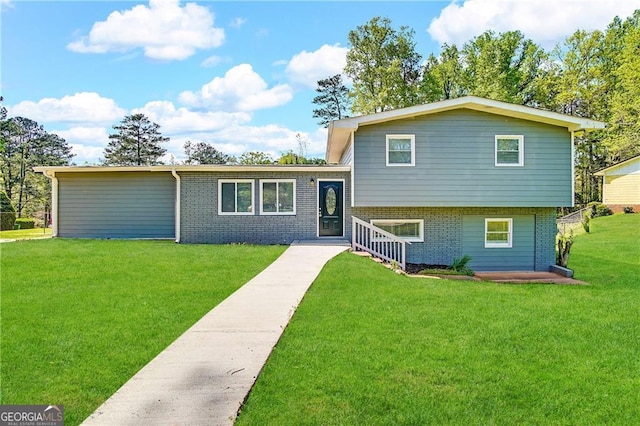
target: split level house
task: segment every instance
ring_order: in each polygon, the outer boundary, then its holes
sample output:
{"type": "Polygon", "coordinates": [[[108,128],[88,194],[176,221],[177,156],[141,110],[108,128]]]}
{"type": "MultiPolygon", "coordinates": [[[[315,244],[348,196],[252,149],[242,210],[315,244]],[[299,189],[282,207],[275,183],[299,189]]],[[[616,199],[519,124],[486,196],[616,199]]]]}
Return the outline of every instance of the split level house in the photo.
{"type": "Polygon", "coordinates": [[[75,238],[171,238],[180,243],[218,243],[289,244],[296,240],[349,240],[356,249],[367,250],[395,262],[445,265],[466,254],[472,258],[469,266],[478,271],[547,271],[555,262],[556,208],[574,205],[574,134],[604,127],[602,122],[476,97],[464,97],[455,99],[338,120],[329,125],[326,152],[327,166],[291,165],[178,165],[127,167],[40,167],[36,169],[53,180],[53,236],[75,238]]]}

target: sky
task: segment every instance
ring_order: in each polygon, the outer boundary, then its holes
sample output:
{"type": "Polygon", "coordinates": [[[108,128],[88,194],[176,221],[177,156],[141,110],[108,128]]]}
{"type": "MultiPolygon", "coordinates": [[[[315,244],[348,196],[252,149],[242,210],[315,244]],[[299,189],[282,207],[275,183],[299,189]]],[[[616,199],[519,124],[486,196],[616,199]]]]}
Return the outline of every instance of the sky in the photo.
{"type": "Polygon", "coordinates": [[[172,140],[163,145],[168,151],[164,161],[184,161],[183,145],[187,141],[210,143],[226,154],[238,156],[247,151],[264,151],[276,158],[284,151],[298,149],[296,134],[309,142],[307,156],[324,158],[327,131],[312,116],[317,81],[341,72],[346,62],[349,31],[377,16],[390,18],[393,27],[407,26],[415,31],[416,50],[424,57],[438,53],[443,43],[460,45],[487,30],[499,32],[517,30],[549,50],[578,29],[603,31],[616,15],[624,19],[640,6],[640,0],[526,0],[380,1],[191,1],[167,0],[133,1],[38,1],[0,0],[1,47],[0,90],[10,117],[21,116],[37,121],[49,132],[63,137],[73,149],[75,165],[98,164],[114,127],[128,114],[142,113],[161,126],[159,131],[172,140]]]}

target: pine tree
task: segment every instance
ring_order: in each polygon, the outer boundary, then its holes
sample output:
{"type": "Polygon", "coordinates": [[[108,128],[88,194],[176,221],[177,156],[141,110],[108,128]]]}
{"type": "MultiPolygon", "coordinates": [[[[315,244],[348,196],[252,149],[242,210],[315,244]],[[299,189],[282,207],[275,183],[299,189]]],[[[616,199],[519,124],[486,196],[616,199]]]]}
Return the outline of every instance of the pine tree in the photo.
{"type": "Polygon", "coordinates": [[[160,126],[152,122],[143,114],[134,114],[124,117],[120,125],[112,126],[119,133],[109,135],[110,142],[104,151],[104,165],[153,165],[162,164],[159,160],[166,152],[166,149],[160,146],[160,144],[169,141],[169,137],[163,137],[159,131],[160,126]]]}
{"type": "Polygon", "coordinates": [[[319,94],[313,99],[313,103],[320,107],[313,110],[313,118],[320,118],[318,124],[327,127],[330,121],[340,119],[347,117],[346,112],[350,109],[350,105],[348,95],[348,88],[343,84],[341,74],[337,74],[333,76],[319,81],[316,90],[319,94]]]}

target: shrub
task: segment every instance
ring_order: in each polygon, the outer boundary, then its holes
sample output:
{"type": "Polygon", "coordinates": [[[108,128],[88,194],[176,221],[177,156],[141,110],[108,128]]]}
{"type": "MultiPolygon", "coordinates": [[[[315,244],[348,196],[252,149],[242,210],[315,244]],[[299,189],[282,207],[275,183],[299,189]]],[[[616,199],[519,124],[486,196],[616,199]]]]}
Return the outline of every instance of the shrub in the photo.
{"type": "Polygon", "coordinates": [[[629,206],[625,207],[624,206],[623,210],[625,214],[629,214],[634,213],[633,207],[629,206]]]}
{"type": "Polygon", "coordinates": [[[0,192],[0,230],[12,230],[16,219],[16,215],[15,210],[11,203],[10,199],[8,197],[5,192],[0,192]]]}
{"type": "Polygon", "coordinates": [[[591,217],[589,213],[590,212],[585,212],[585,214],[583,216],[582,225],[586,233],[589,233],[590,231],[590,221],[591,217]]]}
{"type": "Polygon", "coordinates": [[[31,229],[35,228],[35,219],[31,218],[17,218],[15,222],[15,223],[20,225],[20,229],[31,229]]]}
{"type": "Polygon", "coordinates": [[[568,259],[573,242],[573,233],[571,232],[568,234],[559,233],[557,237],[557,253],[556,264],[562,267],[566,268],[568,263],[568,259]]]}
{"type": "Polygon", "coordinates": [[[614,214],[608,206],[598,202],[592,202],[586,205],[591,208],[588,211],[591,219],[592,218],[606,216],[614,214]]]}

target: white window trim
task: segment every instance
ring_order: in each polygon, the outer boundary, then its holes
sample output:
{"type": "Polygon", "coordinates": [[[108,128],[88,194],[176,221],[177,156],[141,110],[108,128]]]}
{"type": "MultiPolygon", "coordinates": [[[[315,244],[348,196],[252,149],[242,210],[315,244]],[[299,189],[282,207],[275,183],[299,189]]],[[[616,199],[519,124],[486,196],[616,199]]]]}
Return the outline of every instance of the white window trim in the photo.
{"type": "MultiPolygon", "coordinates": [[[[296,215],[296,179],[259,179],[260,191],[260,215],[296,215]],[[263,183],[277,183],[275,184],[284,183],[292,183],[293,189],[293,212],[263,212],[263,183]]],[[[279,184],[276,188],[276,196],[278,196],[279,184]]]]}
{"type": "Polygon", "coordinates": [[[386,162],[386,166],[393,167],[408,167],[415,166],[415,134],[387,134],[386,137],[386,147],[385,152],[386,162]],[[389,163],[389,139],[410,139],[411,145],[411,163],[389,163]]]}
{"type": "Polygon", "coordinates": [[[484,248],[512,248],[513,236],[513,218],[485,218],[484,243],[485,241],[484,248]],[[508,222],[509,226],[508,235],[508,242],[504,243],[489,242],[487,239],[488,227],[489,222],[504,222],[504,221],[508,222]]]}
{"type": "Polygon", "coordinates": [[[240,216],[244,216],[255,215],[255,183],[253,179],[218,179],[218,215],[240,216]],[[236,185],[235,193],[236,199],[236,211],[237,209],[237,183],[251,183],[251,212],[222,212],[222,185],[225,183],[235,183],[236,185]]]}
{"type": "MultiPolygon", "coordinates": [[[[424,219],[371,219],[370,222],[372,225],[377,226],[377,224],[394,223],[402,222],[403,223],[419,223],[419,237],[397,237],[409,242],[424,242],[424,219]]],[[[379,238],[381,239],[375,239],[378,241],[382,241],[386,238],[379,238]]]]}
{"type": "Polygon", "coordinates": [[[494,155],[495,167],[520,167],[524,166],[524,135],[496,135],[495,138],[494,155]],[[498,139],[518,139],[518,163],[498,163],[498,139]]]}

